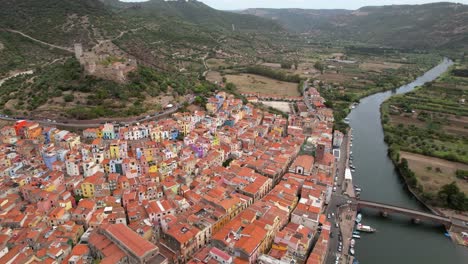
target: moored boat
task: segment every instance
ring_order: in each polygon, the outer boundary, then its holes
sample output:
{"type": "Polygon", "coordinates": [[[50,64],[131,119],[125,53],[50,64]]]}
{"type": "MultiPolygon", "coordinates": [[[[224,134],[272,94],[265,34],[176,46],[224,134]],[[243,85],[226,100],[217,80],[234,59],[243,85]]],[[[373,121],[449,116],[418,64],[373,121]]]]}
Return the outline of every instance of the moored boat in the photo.
{"type": "Polygon", "coordinates": [[[354,248],[350,248],[349,251],[352,256],[354,256],[355,252],[354,248]]]}
{"type": "Polygon", "coordinates": [[[352,235],[353,238],[359,239],[362,238],[358,235],[352,235]]]}
{"type": "Polygon", "coordinates": [[[355,239],[351,239],[350,243],[350,247],[352,247],[353,248],[355,244],[355,239]]]}
{"type": "Polygon", "coordinates": [[[365,225],[358,223],[360,224],[358,224],[356,229],[360,231],[367,232],[371,233],[376,231],[376,229],[369,226],[365,225]]]}
{"type": "Polygon", "coordinates": [[[362,219],[362,214],[358,213],[358,214],[355,221],[358,223],[360,223],[362,219]]]}
{"type": "Polygon", "coordinates": [[[354,231],[353,234],[358,235],[361,233],[358,231],[354,231]]]}

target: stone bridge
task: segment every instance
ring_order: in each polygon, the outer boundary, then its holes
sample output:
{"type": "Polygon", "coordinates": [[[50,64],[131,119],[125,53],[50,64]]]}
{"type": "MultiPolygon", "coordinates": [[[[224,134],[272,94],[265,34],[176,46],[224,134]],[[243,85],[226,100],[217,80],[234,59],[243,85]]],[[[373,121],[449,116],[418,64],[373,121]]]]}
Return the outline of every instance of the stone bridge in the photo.
{"type": "Polygon", "coordinates": [[[378,210],[385,216],[389,214],[394,213],[407,216],[412,218],[415,222],[424,221],[429,221],[440,224],[445,226],[448,231],[452,227],[463,230],[468,230],[468,223],[460,219],[455,218],[451,217],[447,217],[438,215],[428,212],[423,212],[416,210],[401,207],[380,203],[370,201],[360,200],[356,200],[357,208],[361,209],[365,208],[378,210]]]}

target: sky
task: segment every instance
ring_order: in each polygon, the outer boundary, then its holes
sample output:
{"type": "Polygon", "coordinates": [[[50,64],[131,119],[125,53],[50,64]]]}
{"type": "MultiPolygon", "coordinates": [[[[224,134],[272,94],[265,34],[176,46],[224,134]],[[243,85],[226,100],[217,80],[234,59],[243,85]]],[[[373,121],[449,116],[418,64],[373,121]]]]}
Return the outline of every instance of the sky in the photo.
{"type": "MultiPolygon", "coordinates": [[[[408,4],[421,4],[435,2],[456,2],[466,4],[468,4],[468,0],[460,0],[456,1],[444,0],[435,1],[427,0],[330,0],[326,1],[322,0],[198,0],[214,8],[222,10],[236,10],[250,8],[293,8],[316,9],[350,9],[354,10],[364,6],[377,5],[408,4]]],[[[131,2],[144,1],[146,0],[121,0],[125,2],[131,2]]]]}

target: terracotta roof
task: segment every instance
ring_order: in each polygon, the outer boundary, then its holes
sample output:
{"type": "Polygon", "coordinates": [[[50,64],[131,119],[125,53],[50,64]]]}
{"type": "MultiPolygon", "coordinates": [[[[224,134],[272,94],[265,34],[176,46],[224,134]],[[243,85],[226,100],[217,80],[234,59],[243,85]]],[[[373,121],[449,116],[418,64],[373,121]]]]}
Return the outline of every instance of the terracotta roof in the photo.
{"type": "Polygon", "coordinates": [[[159,249],[155,245],[149,242],[141,237],[125,225],[123,224],[115,224],[105,227],[105,231],[119,241],[126,248],[137,256],[140,257],[144,257],[148,253],[152,251],[156,251],[159,249]]]}

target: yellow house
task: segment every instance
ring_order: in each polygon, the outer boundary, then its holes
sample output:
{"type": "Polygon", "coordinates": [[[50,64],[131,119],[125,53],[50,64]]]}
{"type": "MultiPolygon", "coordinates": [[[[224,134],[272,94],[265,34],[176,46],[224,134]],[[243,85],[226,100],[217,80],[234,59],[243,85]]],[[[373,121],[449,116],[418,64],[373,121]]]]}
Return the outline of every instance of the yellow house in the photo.
{"type": "Polygon", "coordinates": [[[109,174],[110,172],[110,165],[108,159],[107,162],[103,162],[101,165],[103,166],[104,170],[105,173],[109,174]]]}
{"type": "Polygon", "coordinates": [[[96,189],[96,185],[98,184],[102,184],[105,180],[103,177],[103,173],[98,173],[84,179],[84,180],[81,184],[81,189],[83,197],[88,198],[93,198],[95,195],[96,189]]]}
{"type": "Polygon", "coordinates": [[[119,145],[117,144],[111,144],[109,150],[109,155],[111,159],[119,159],[120,157],[119,145]]]}
{"type": "Polygon", "coordinates": [[[153,161],[154,157],[153,159],[154,153],[154,149],[152,148],[144,148],[143,151],[143,153],[145,157],[147,162],[153,161]]]}
{"type": "Polygon", "coordinates": [[[56,186],[52,184],[49,184],[44,190],[48,192],[52,192],[56,190],[56,186]]]}
{"type": "Polygon", "coordinates": [[[211,144],[214,148],[214,146],[219,146],[220,144],[220,140],[218,134],[216,134],[212,137],[211,144]]]}
{"type": "Polygon", "coordinates": [[[16,183],[18,183],[20,187],[25,185],[26,184],[27,184],[26,178],[25,180],[24,178],[20,180],[16,183]]]}
{"type": "Polygon", "coordinates": [[[152,140],[157,142],[161,142],[162,137],[161,134],[161,130],[160,126],[156,126],[158,127],[155,127],[151,130],[150,135],[150,136],[152,140]]]}
{"type": "Polygon", "coordinates": [[[281,134],[283,133],[284,129],[282,126],[275,126],[273,130],[281,134]]]}
{"type": "Polygon", "coordinates": [[[83,196],[83,197],[88,198],[92,198],[94,197],[95,189],[94,184],[89,182],[84,182],[81,184],[81,188],[83,196]]]}
{"type": "Polygon", "coordinates": [[[180,125],[183,135],[185,136],[189,133],[191,132],[190,129],[190,123],[186,121],[182,121],[180,125]]]}
{"type": "Polygon", "coordinates": [[[72,208],[72,204],[70,200],[66,201],[63,201],[59,202],[59,206],[63,208],[67,211],[71,209],[72,208]]]}
{"type": "Polygon", "coordinates": [[[148,172],[151,173],[157,173],[158,171],[158,167],[156,163],[152,162],[149,164],[149,168],[148,172]]]}
{"type": "Polygon", "coordinates": [[[103,132],[101,128],[97,129],[96,130],[96,134],[97,138],[102,138],[103,136],[103,132]]]}

